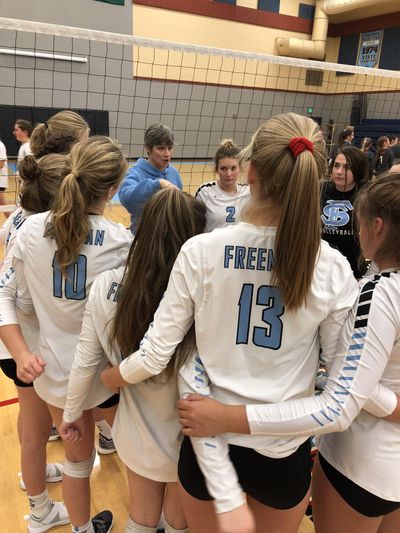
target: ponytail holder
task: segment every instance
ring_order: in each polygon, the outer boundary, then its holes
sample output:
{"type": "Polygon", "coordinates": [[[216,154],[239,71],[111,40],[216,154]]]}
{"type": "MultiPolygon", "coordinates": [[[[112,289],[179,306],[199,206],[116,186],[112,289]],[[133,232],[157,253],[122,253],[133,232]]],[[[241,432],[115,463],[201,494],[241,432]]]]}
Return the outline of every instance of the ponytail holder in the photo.
{"type": "Polygon", "coordinates": [[[296,160],[298,156],[298,155],[303,152],[303,151],[308,150],[312,153],[314,152],[314,143],[308,139],[304,137],[294,137],[296,138],[292,138],[289,144],[289,147],[296,160]]]}
{"type": "Polygon", "coordinates": [[[46,120],[44,123],[44,124],[46,131],[48,128],[48,124],[46,120]]]}

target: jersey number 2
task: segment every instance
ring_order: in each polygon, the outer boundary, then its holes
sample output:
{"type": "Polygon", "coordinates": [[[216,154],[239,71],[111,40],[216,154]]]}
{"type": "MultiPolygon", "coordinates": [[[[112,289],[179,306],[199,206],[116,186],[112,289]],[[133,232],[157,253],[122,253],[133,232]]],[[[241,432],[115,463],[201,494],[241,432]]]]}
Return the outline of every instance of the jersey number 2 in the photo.
{"type": "Polygon", "coordinates": [[[67,266],[66,271],[66,277],[63,275],[55,255],[53,259],[53,293],[55,297],[60,298],[64,296],[68,299],[77,300],[84,300],[86,296],[87,258],[85,255],[79,255],[74,263],[67,266]],[[63,292],[63,283],[64,285],[64,295],[63,292]]]}
{"type": "MultiPolygon", "coordinates": [[[[263,285],[257,289],[256,304],[264,307],[261,313],[261,318],[267,327],[261,327],[257,326],[253,327],[252,342],[257,346],[272,349],[279,349],[281,345],[283,324],[279,317],[284,313],[284,307],[281,298],[279,289],[273,286],[263,285]]],[[[236,344],[248,344],[250,328],[254,286],[253,284],[244,284],[241,293],[239,301],[239,310],[236,341],[236,344]]]]}
{"type": "Polygon", "coordinates": [[[226,222],[229,223],[234,223],[235,221],[235,207],[233,206],[229,206],[227,207],[226,208],[226,212],[228,213],[226,218],[226,222]]]}

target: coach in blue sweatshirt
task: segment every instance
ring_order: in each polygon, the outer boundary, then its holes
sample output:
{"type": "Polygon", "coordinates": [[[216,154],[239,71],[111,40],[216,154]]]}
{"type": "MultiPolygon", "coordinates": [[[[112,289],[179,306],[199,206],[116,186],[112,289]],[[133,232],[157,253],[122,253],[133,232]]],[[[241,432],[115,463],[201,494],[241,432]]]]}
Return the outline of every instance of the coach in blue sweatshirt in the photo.
{"type": "Polygon", "coordinates": [[[176,187],[182,190],[182,179],[176,168],[169,166],[174,144],[174,135],[170,128],[159,123],[155,123],[148,127],[145,133],[144,139],[144,143],[149,159],[139,158],[135,165],[129,169],[127,174],[119,190],[119,196],[122,204],[131,215],[131,230],[134,235],[137,229],[141,214],[146,203],[152,196],[156,192],[162,189],[170,187],[176,187]]]}

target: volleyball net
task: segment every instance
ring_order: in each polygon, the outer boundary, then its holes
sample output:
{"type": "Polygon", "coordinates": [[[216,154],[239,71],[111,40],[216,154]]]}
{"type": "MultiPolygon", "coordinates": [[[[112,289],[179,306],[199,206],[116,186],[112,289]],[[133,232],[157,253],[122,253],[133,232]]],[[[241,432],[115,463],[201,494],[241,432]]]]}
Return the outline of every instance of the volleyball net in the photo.
{"type": "Polygon", "coordinates": [[[109,135],[118,140],[131,162],[144,154],[143,139],[145,128],[156,121],[169,125],[174,131],[176,143],[173,163],[182,175],[186,190],[193,193],[200,184],[213,178],[212,158],[221,139],[231,138],[240,146],[245,145],[262,122],[274,115],[290,111],[313,117],[322,127],[328,150],[340,130],[350,124],[357,127],[363,121],[400,120],[400,72],[212,48],[41,23],[0,18],[0,133],[11,157],[16,155],[18,147],[11,133],[15,118],[25,118],[36,124],[62,109],[75,109],[88,120],[92,133],[109,135]]]}

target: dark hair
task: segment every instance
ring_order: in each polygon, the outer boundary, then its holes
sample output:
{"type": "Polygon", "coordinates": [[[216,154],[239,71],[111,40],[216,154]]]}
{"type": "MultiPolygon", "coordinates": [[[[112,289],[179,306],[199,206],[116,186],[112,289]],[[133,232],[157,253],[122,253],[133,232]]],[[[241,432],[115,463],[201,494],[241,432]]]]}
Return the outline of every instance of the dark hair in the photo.
{"type": "Polygon", "coordinates": [[[232,142],[234,141],[230,139],[226,139],[222,141],[214,157],[215,171],[216,173],[218,170],[219,160],[226,158],[237,159],[240,152],[240,148],[232,142]]]}
{"type": "Polygon", "coordinates": [[[369,185],[360,191],[355,202],[354,207],[357,217],[362,219],[368,227],[376,217],[381,217],[388,227],[388,230],[384,241],[375,254],[373,259],[378,263],[385,259],[394,257],[398,265],[400,265],[400,234],[399,230],[400,224],[400,172],[387,175],[383,175],[379,179],[369,183],[369,185]]]}
{"type": "Polygon", "coordinates": [[[28,121],[24,119],[18,119],[15,121],[15,125],[19,127],[20,130],[26,133],[28,137],[30,137],[33,131],[33,125],[28,121]]]}
{"type": "Polygon", "coordinates": [[[342,130],[339,134],[338,141],[338,147],[341,148],[346,139],[351,135],[354,134],[354,127],[350,126],[348,126],[342,130]]]}
{"type": "Polygon", "coordinates": [[[147,128],[145,132],[144,139],[144,143],[145,147],[151,149],[155,146],[165,146],[174,147],[174,135],[170,127],[159,123],[154,123],[147,128]]]}
{"type": "Polygon", "coordinates": [[[363,152],[359,149],[353,146],[343,146],[338,152],[332,160],[330,164],[329,169],[331,175],[337,156],[341,154],[345,157],[347,163],[353,175],[354,180],[357,188],[359,188],[368,180],[369,176],[368,162],[363,152]]]}
{"type": "Polygon", "coordinates": [[[368,137],[366,137],[362,139],[361,145],[360,149],[363,151],[368,151],[372,144],[372,139],[368,137]]]}
{"type": "Polygon", "coordinates": [[[375,159],[375,164],[378,162],[379,158],[386,149],[384,146],[385,143],[389,140],[387,136],[382,136],[378,138],[377,143],[377,147],[375,159]]]}
{"type": "Polygon", "coordinates": [[[392,143],[399,138],[398,137],[397,135],[392,135],[394,134],[388,136],[388,138],[390,143],[392,143]]]}
{"type": "Polygon", "coordinates": [[[38,213],[50,210],[59,190],[61,182],[65,176],[69,173],[71,167],[68,155],[56,154],[50,154],[37,160],[31,155],[26,156],[18,165],[19,174],[23,181],[21,191],[20,205],[25,209],[33,213],[38,213]]]}
{"type": "MultiPolygon", "coordinates": [[[[167,286],[171,269],[184,242],[193,236],[203,232],[206,220],[204,203],[177,189],[168,188],[158,192],[147,202],[134,240],[131,246],[119,292],[116,313],[113,321],[110,343],[116,342],[122,354],[126,356],[137,350],[151,322],[167,286]]],[[[193,332],[185,337],[166,369],[169,378],[188,358],[194,345],[193,332]]]]}

